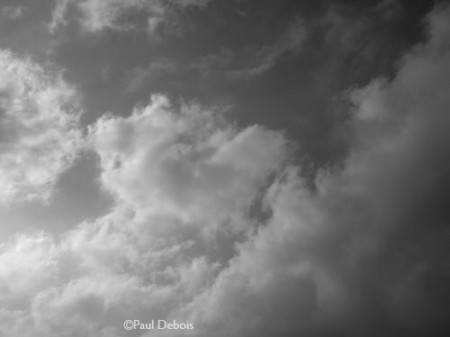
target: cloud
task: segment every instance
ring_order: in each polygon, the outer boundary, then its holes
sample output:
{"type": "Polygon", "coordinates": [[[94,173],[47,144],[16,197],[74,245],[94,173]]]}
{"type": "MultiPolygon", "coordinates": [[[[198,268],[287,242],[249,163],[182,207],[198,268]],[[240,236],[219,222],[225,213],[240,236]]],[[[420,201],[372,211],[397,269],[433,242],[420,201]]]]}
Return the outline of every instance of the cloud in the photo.
{"type": "Polygon", "coordinates": [[[79,145],[81,135],[78,126],[79,111],[77,107],[78,100],[75,90],[66,83],[59,74],[54,74],[29,60],[22,60],[7,51],[0,51],[0,153],[1,157],[0,166],[0,183],[2,187],[0,194],[0,202],[9,202],[15,200],[48,199],[59,174],[71,165],[76,155],[76,150],[79,145]]]}
{"type": "Polygon", "coordinates": [[[22,6],[6,6],[2,8],[1,13],[1,18],[5,20],[12,21],[16,21],[22,19],[26,11],[26,8],[22,6]]]}
{"type": "Polygon", "coordinates": [[[165,76],[174,72],[177,68],[176,64],[167,60],[160,60],[162,61],[154,62],[150,63],[147,67],[138,67],[134,68],[127,72],[126,79],[126,85],[125,92],[129,94],[137,91],[141,89],[148,81],[152,82],[156,81],[165,76]]]}
{"type": "Polygon", "coordinates": [[[125,119],[103,117],[91,129],[93,145],[102,160],[102,183],[119,197],[132,205],[148,208],[153,205],[159,209],[163,208],[190,221],[206,220],[210,222],[218,222],[227,218],[237,217],[249,207],[258,190],[264,186],[269,175],[277,170],[286,156],[285,141],[281,135],[258,126],[252,126],[240,132],[224,124],[219,115],[203,110],[195,104],[183,106],[178,114],[174,113],[168,100],[163,96],[153,96],[151,104],[144,108],[136,108],[131,116],[125,119]]]}
{"type": "Polygon", "coordinates": [[[169,226],[173,220],[160,215],[146,218],[146,222],[136,221],[127,209],[118,209],[93,223],[86,223],[67,233],[60,242],[47,235],[23,236],[1,246],[0,270],[2,310],[0,316],[2,333],[18,336],[76,336],[81,334],[88,336],[123,336],[122,321],[132,316],[144,320],[150,317],[165,317],[172,307],[176,306],[179,300],[188,300],[196,293],[202,291],[216,271],[217,266],[204,258],[191,255],[192,245],[189,241],[176,242],[171,237],[153,234],[147,226],[157,222],[169,226]]]}
{"type": "Polygon", "coordinates": [[[396,77],[392,80],[375,80],[366,87],[350,92],[355,108],[350,127],[353,137],[350,153],[342,168],[323,171],[316,179],[316,191],[311,191],[292,167],[267,190],[265,202],[272,215],[268,222],[248,241],[239,245],[239,253],[219,276],[212,287],[173,315],[190,318],[203,328],[198,335],[233,336],[250,336],[296,334],[313,335],[404,335],[441,333],[449,329],[444,320],[449,308],[448,293],[444,285],[450,276],[444,258],[436,256],[448,238],[448,213],[438,199],[448,197],[448,162],[450,153],[448,134],[448,100],[450,62],[448,45],[445,38],[449,32],[447,23],[450,11],[434,11],[429,17],[430,41],[417,47],[403,59],[396,77]],[[437,288],[430,292],[431,283],[437,288]]]}
{"type": "MultiPolygon", "coordinates": [[[[0,252],[0,294],[4,309],[0,311],[1,333],[18,336],[122,336],[124,319],[172,319],[195,322],[193,336],[336,335],[356,336],[379,335],[435,335],[449,331],[447,315],[450,304],[448,288],[448,196],[450,149],[448,145],[450,66],[448,38],[450,12],[448,8],[433,11],[428,17],[429,39],[411,50],[401,61],[394,79],[375,79],[367,86],[348,92],[353,108],[348,125],[351,141],[348,155],[339,167],[323,168],[312,183],[302,178],[300,166],[293,161],[290,143],[281,133],[258,126],[240,128],[227,122],[216,108],[205,109],[195,103],[174,105],[163,95],[154,95],[147,106],[137,107],[128,117],[104,116],[89,128],[88,145],[98,153],[102,185],[116,197],[116,206],[110,213],[93,221],[85,222],[56,239],[48,235],[22,236],[2,245],[0,252]]],[[[134,331],[137,336],[165,335],[160,331],[134,331]]]]}
{"type": "Polygon", "coordinates": [[[227,72],[227,77],[233,80],[250,77],[257,76],[269,70],[274,67],[279,58],[288,53],[298,53],[301,49],[307,38],[307,32],[302,21],[297,17],[290,25],[288,29],[279,40],[272,44],[267,44],[256,51],[255,55],[251,55],[250,60],[256,60],[253,62],[249,62],[250,64],[240,69],[234,70],[227,72]]]}
{"type": "Polygon", "coordinates": [[[139,28],[145,28],[149,33],[154,34],[159,25],[166,20],[168,13],[173,10],[173,6],[183,9],[188,7],[203,8],[212,0],[198,0],[182,1],[172,0],[168,1],[152,0],[131,0],[127,1],[115,0],[84,0],[80,1],[66,0],[58,0],[53,11],[52,20],[49,25],[50,29],[54,31],[59,27],[66,25],[72,9],[81,15],[79,22],[82,28],[89,33],[94,33],[109,30],[121,31],[139,28]]]}
{"type": "Polygon", "coordinates": [[[211,286],[226,261],[233,255],[234,241],[243,239],[254,231],[256,225],[250,210],[253,204],[258,201],[271,176],[281,168],[288,152],[288,144],[282,135],[259,126],[254,126],[241,130],[223,121],[220,110],[206,110],[195,104],[184,104],[178,112],[165,96],[155,95],[147,107],[137,107],[129,117],[103,117],[89,128],[89,145],[98,153],[102,172],[101,179],[102,185],[117,197],[117,205],[110,213],[94,221],[81,224],[76,228],[65,233],[60,240],[46,234],[19,237],[0,247],[0,293],[5,309],[0,315],[4,332],[24,336],[77,336],[81,333],[87,336],[119,336],[123,334],[122,322],[132,316],[145,322],[150,317],[162,319],[179,308],[180,302],[188,302],[211,286]]]}
{"type": "Polygon", "coordinates": [[[236,51],[223,47],[216,53],[206,55],[199,58],[189,65],[189,69],[198,71],[201,77],[205,78],[213,74],[218,73],[231,80],[237,80],[259,76],[272,69],[282,57],[288,54],[298,54],[302,49],[308,37],[307,31],[301,19],[297,18],[288,25],[288,29],[275,40],[262,46],[252,46],[241,51],[236,51]]]}
{"type": "Polygon", "coordinates": [[[235,53],[231,49],[225,48],[221,48],[220,52],[216,54],[210,54],[202,57],[192,63],[189,67],[191,69],[197,70],[200,74],[202,78],[209,76],[212,72],[217,71],[221,72],[226,71],[231,68],[235,60],[235,53]]]}

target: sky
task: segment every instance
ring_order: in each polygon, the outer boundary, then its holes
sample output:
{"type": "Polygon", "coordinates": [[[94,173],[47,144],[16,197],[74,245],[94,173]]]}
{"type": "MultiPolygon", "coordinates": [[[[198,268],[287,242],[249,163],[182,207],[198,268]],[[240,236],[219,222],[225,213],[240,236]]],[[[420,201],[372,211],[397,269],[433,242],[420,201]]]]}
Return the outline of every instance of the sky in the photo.
{"type": "Polygon", "coordinates": [[[438,0],[314,1],[278,0],[0,0],[0,337],[185,337],[294,337],[450,336],[450,224],[450,2],[438,0]]]}

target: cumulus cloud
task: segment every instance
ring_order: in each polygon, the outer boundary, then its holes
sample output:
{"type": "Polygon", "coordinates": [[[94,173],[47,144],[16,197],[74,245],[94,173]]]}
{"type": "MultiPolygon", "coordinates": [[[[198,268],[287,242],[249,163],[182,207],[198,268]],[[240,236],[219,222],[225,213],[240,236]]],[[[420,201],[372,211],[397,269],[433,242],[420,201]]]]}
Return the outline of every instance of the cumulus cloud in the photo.
{"type": "Polygon", "coordinates": [[[178,113],[173,112],[169,101],[163,96],[153,96],[151,104],[144,108],[136,108],[129,118],[105,117],[99,120],[91,129],[92,142],[101,159],[103,184],[123,200],[142,209],[164,209],[181,217],[190,222],[205,221],[210,224],[232,219],[239,220],[251,205],[260,188],[264,187],[270,174],[279,169],[287,154],[285,139],[279,134],[259,126],[253,126],[239,132],[222,121],[219,115],[202,109],[197,105],[184,105],[178,113]]]}
{"type": "Polygon", "coordinates": [[[80,132],[77,127],[79,115],[76,93],[58,74],[53,74],[29,60],[22,60],[7,51],[0,51],[0,162],[0,183],[2,187],[0,194],[0,202],[8,202],[14,200],[47,199],[59,174],[71,165],[75,157],[75,153],[80,141],[80,132]]]}
{"type": "Polygon", "coordinates": [[[165,21],[168,14],[174,6],[183,9],[188,7],[203,8],[212,0],[194,0],[184,1],[172,0],[168,1],[154,0],[131,0],[127,1],[115,0],[84,0],[80,1],[66,0],[58,0],[53,11],[52,20],[49,27],[53,31],[59,27],[67,24],[69,14],[73,9],[82,16],[78,19],[82,28],[91,33],[99,32],[106,29],[120,31],[132,29],[139,27],[145,27],[150,33],[154,33],[160,24],[165,21]],[[134,22],[129,18],[135,18],[134,22]]]}
{"type": "MultiPolygon", "coordinates": [[[[156,95],[146,107],[138,107],[127,117],[104,116],[89,128],[89,146],[98,153],[102,185],[116,197],[116,207],[103,217],[81,224],[58,240],[46,235],[22,236],[0,247],[0,294],[4,308],[0,313],[1,327],[3,334],[21,336],[122,336],[124,319],[173,319],[193,322],[196,329],[179,335],[207,336],[340,335],[350,336],[436,334],[449,330],[445,315],[450,305],[447,283],[450,278],[446,255],[449,235],[447,206],[450,150],[448,146],[450,63],[448,39],[450,10],[442,9],[429,14],[429,41],[416,47],[402,59],[397,74],[392,80],[378,78],[365,87],[349,92],[354,107],[349,126],[351,145],[348,155],[339,167],[322,169],[312,184],[300,176],[301,168],[289,160],[292,155],[289,143],[281,133],[258,126],[239,128],[226,122],[215,109],[205,109],[196,104],[182,104],[179,109],[164,96],[156,95]]],[[[163,331],[134,331],[129,335],[144,336],[164,335],[163,331]]]]}
{"type": "Polygon", "coordinates": [[[232,255],[234,241],[243,239],[256,229],[250,212],[253,202],[257,201],[270,176],[282,167],[288,151],[286,141],[282,135],[259,126],[239,130],[223,121],[219,112],[207,111],[194,104],[189,104],[176,111],[166,97],[156,95],[148,106],[136,109],[129,117],[103,117],[90,128],[90,146],[98,152],[102,172],[101,181],[117,198],[117,207],[109,214],[92,222],[85,223],[65,234],[59,242],[49,236],[19,237],[13,242],[3,245],[0,263],[3,303],[10,304],[2,316],[6,329],[25,336],[27,332],[16,330],[19,325],[13,318],[12,313],[17,313],[32,335],[40,334],[50,336],[84,334],[88,336],[119,335],[123,332],[122,321],[132,316],[143,321],[167,317],[183,302],[189,302],[212,285],[227,258],[221,255],[226,250],[232,255]],[[21,298],[20,307],[15,306],[21,298]]]}

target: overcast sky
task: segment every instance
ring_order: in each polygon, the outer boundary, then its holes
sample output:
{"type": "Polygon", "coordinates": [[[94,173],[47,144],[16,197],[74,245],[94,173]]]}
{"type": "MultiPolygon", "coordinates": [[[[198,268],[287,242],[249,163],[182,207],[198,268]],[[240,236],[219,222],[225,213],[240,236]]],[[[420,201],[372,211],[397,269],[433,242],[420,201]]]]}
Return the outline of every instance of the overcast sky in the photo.
{"type": "Polygon", "coordinates": [[[199,0],[0,0],[0,337],[142,337],[165,336],[226,337],[281,337],[450,336],[450,5],[445,1],[199,0]],[[136,324],[161,320],[192,325],[193,329],[142,329],[136,324]],[[126,319],[135,322],[131,331],[125,328],[126,319]]]}

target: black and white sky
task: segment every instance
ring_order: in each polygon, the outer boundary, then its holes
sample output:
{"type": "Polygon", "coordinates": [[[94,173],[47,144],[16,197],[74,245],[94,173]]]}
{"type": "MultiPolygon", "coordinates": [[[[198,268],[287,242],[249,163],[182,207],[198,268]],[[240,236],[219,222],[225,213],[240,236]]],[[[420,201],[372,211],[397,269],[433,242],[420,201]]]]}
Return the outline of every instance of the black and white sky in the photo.
{"type": "Polygon", "coordinates": [[[0,337],[151,337],[155,336],[234,337],[295,337],[450,336],[450,5],[447,1],[403,0],[335,0],[0,0],[0,337]],[[125,320],[144,323],[160,320],[193,324],[194,329],[126,329],[125,320]]]}

